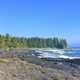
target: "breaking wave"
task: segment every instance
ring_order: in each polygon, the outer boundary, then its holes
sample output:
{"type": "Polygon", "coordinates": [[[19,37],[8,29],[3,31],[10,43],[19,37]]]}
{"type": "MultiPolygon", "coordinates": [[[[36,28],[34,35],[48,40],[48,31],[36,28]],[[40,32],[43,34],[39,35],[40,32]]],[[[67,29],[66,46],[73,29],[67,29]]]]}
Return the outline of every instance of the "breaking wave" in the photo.
{"type": "Polygon", "coordinates": [[[58,58],[71,59],[80,58],[80,50],[75,50],[69,51],[71,50],[64,51],[66,50],[59,50],[55,49],[53,50],[37,50],[36,52],[40,53],[41,54],[37,57],[42,58],[58,58]]]}

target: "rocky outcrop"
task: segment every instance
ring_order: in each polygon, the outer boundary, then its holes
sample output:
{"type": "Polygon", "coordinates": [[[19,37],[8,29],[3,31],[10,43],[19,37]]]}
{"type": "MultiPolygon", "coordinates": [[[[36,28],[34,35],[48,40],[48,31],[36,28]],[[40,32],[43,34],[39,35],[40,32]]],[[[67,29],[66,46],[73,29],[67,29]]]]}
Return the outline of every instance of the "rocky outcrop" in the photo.
{"type": "Polygon", "coordinates": [[[41,67],[41,66],[30,63],[26,61],[22,61],[18,59],[12,58],[14,59],[9,59],[11,58],[7,59],[4,59],[6,60],[2,59],[3,60],[5,61],[1,63],[0,64],[0,80],[80,80],[80,75],[76,76],[75,74],[72,75],[71,73],[65,72],[61,70],[52,68],[41,67]]]}
{"type": "Polygon", "coordinates": [[[22,48],[22,50],[20,49],[17,50],[16,48],[15,50],[5,51],[0,51],[0,80],[80,80],[80,62],[79,62],[80,60],[76,59],[77,60],[72,60],[56,59],[42,59],[38,58],[34,50],[26,49],[23,50],[22,48]]]}

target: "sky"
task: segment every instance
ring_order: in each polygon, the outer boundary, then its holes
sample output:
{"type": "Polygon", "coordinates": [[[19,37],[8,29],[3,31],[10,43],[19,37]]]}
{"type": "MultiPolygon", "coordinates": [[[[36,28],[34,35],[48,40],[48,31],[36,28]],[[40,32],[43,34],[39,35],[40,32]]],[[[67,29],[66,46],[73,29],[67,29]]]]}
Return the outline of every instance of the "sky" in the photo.
{"type": "Polygon", "coordinates": [[[80,44],[80,0],[0,0],[0,33],[3,34],[8,33],[12,35],[19,36],[32,37],[30,36],[34,37],[36,36],[41,37],[56,37],[63,38],[67,39],[68,43],[71,44],[80,44]]]}

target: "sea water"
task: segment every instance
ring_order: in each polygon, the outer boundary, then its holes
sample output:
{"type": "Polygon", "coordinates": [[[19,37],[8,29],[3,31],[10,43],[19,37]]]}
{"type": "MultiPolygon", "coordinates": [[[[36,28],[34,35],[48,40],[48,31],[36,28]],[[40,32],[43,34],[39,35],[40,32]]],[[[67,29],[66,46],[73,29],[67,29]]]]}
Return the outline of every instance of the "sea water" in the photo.
{"type": "Polygon", "coordinates": [[[52,52],[50,51],[46,51],[44,52],[43,50],[42,55],[41,53],[39,57],[54,58],[70,58],[68,59],[80,58],[80,50],[74,50],[76,49],[72,50],[63,50],[61,55],[61,50],[59,54],[59,50],[58,53],[57,53],[53,51],[52,52]]]}
{"type": "Polygon", "coordinates": [[[64,54],[65,56],[74,57],[72,58],[79,57],[80,57],[80,50],[68,50],[66,51],[65,49],[64,54]]]}

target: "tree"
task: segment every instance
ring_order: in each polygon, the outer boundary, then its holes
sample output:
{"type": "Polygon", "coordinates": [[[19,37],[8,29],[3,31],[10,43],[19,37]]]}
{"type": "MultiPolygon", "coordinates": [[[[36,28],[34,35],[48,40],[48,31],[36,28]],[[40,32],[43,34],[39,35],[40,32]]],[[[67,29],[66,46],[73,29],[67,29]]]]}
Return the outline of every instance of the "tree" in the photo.
{"type": "Polygon", "coordinates": [[[0,49],[4,49],[13,48],[27,48],[25,47],[30,48],[59,48],[64,49],[62,48],[67,48],[67,41],[65,39],[51,38],[46,38],[32,37],[30,38],[18,37],[11,36],[8,34],[4,35],[0,35],[0,49]]]}

